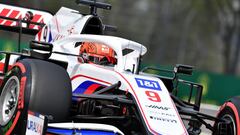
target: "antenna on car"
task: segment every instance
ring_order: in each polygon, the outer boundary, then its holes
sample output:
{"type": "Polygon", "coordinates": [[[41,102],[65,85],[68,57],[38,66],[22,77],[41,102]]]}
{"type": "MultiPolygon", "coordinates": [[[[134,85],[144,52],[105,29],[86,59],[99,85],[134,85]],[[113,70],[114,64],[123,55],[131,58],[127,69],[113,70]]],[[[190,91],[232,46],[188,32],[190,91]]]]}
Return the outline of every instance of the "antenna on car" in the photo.
{"type": "MultiPolygon", "coordinates": [[[[89,15],[90,14],[94,16],[97,16],[98,18],[97,10],[98,8],[107,10],[111,10],[112,7],[111,4],[106,3],[98,2],[95,0],[76,0],[76,3],[79,5],[85,5],[89,6],[90,11],[89,15]]],[[[103,30],[106,31],[110,31],[115,32],[117,31],[117,27],[115,26],[109,25],[105,25],[104,23],[103,28],[103,30]]]]}
{"type": "Polygon", "coordinates": [[[107,10],[111,10],[112,7],[111,4],[106,3],[98,2],[95,0],[76,0],[76,2],[79,6],[79,4],[86,5],[90,7],[90,14],[96,16],[98,16],[97,12],[97,8],[99,8],[107,10]]]}

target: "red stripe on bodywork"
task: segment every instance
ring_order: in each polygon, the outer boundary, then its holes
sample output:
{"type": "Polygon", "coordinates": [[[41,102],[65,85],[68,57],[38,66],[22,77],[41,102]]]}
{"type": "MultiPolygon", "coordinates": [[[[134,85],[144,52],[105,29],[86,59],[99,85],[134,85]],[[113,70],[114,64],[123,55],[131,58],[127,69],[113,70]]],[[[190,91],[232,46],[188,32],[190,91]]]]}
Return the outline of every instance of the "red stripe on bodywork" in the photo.
{"type": "Polygon", "coordinates": [[[3,72],[4,68],[4,63],[0,62],[0,72],[3,72]]]}
{"type": "Polygon", "coordinates": [[[91,94],[96,91],[96,89],[100,87],[101,85],[98,84],[94,84],[89,87],[88,88],[84,93],[85,94],[91,94]]]}
{"type": "MultiPolygon", "coordinates": [[[[16,18],[16,16],[21,12],[19,11],[14,10],[10,13],[9,18],[16,18]]],[[[3,25],[10,26],[13,24],[13,21],[8,21],[10,20],[6,21],[3,25]]]]}
{"type": "MultiPolygon", "coordinates": [[[[0,63],[0,72],[3,72],[5,63],[1,62],[0,63]]],[[[8,67],[8,69],[9,71],[12,67],[10,64],[8,67]]]]}
{"type": "Polygon", "coordinates": [[[43,15],[35,14],[32,20],[30,21],[34,22],[38,22],[42,16],[43,15]]]}
{"type": "MultiPolygon", "coordinates": [[[[35,14],[32,20],[30,21],[33,22],[38,22],[42,16],[43,15],[35,14]]],[[[29,27],[31,29],[33,29],[36,25],[31,24],[29,27]]]]}
{"type": "Polygon", "coordinates": [[[71,81],[79,77],[83,77],[94,80],[100,82],[111,85],[111,83],[98,79],[87,76],[78,74],[78,75],[73,76],[71,79],[71,81]]]}
{"type": "Polygon", "coordinates": [[[55,19],[55,20],[57,28],[57,31],[60,32],[60,30],[58,24],[57,15],[55,19]]]}
{"type": "Polygon", "coordinates": [[[38,41],[42,40],[41,39],[42,31],[42,29],[38,32],[37,37],[38,37],[38,41]]]}
{"type": "MultiPolygon", "coordinates": [[[[0,14],[0,16],[2,16],[6,17],[7,15],[10,11],[10,9],[8,9],[4,8],[0,14]]],[[[1,19],[0,19],[0,24],[5,20],[1,19]]]]}

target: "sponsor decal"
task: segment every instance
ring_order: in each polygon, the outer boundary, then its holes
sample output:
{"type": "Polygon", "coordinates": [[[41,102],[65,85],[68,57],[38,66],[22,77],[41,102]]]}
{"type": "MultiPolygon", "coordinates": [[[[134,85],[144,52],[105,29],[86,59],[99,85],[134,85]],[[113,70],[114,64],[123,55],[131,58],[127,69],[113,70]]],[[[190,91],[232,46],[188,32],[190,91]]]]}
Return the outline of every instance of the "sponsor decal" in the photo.
{"type": "Polygon", "coordinates": [[[42,135],[43,133],[44,125],[44,121],[45,117],[42,115],[32,112],[29,111],[28,113],[28,117],[26,131],[26,135],[42,135]]]}
{"type": "Polygon", "coordinates": [[[151,116],[150,115],[150,119],[160,121],[171,123],[177,123],[177,120],[166,118],[159,117],[151,116]]]}
{"type": "Polygon", "coordinates": [[[21,95],[23,95],[20,91],[19,95],[18,108],[19,109],[23,109],[23,104],[24,106],[23,100],[23,96],[21,95]]]}
{"type": "Polygon", "coordinates": [[[26,80],[27,78],[26,77],[22,77],[21,80],[21,85],[19,94],[18,103],[18,108],[19,110],[24,108],[24,92],[26,80]]]}
{"type": "Polygon", "coordinates": [[[65,37],[65,35],[59,34],[57,34],[53,40],[54,41],[61,39],[65,37]]]}
{"type": "Polygon", "coordinates": [[[73,25],[71,28],[67,30],[69,36],[70,35],[74,33],[74,29],[75,29],[73,25]]]}
{"type": "Polygon", "coordinates": [[[44,125],[42,125],[37,122],[30,120],[28,120],[27,125],[27,129],[33,132],[38,134],[42,134],[43,126],[44,125]]]}
{"type": "Polygon", "coordinates": [[[155,115],[159,115],[171,117],[175,117],[177,115],[173,114],[167,113],[152,111],[148,111],[152,114],[155,115]]]}
{"type": "Polygon", "coordinates": [[[167,111],[171,109],[170,107],[166,107],[154,105],[146,105],[147,108],[158,109],[159,110],[163,110],[167,111]]]}
{"type": "Polygon", "coordinates": [[[138,86],[138,87],[148,89],[156,90],[161,91],[161,88],[158,82],[156,81],[144,79],[139,78],[135,78],[136,82],[138,86]]]}
{"type": "Polygon", "coordinates": [[[161,99],[158,93],[153,91],[145,91],[145,93],[148,97],[148,100],[155,102],[161,102],[161,99]]]}

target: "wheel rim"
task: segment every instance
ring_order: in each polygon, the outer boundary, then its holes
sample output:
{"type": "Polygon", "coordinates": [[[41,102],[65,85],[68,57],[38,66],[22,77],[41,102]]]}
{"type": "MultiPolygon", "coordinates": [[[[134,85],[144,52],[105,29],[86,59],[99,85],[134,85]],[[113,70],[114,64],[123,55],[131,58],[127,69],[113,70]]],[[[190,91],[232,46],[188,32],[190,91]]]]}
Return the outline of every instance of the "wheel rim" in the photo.
{"type": "Polygon", "coordinates": [[[235,135],[236,135],[236,124],[233,117],[231,115],[227,114],[225,114],[222,118],[231,122],[231,127],[230,125],[231,130],[229,130],[230,133],[228,134],[235,135]]]}
{"type": "Polygon", "coordinates": [[[19,80],[16,76],[12,76],[6,83],[3,89],[2,93],[0,97],[0,125],[3,126],[7,124],[11,119],[14,114],[15,111],[17,107],[18,100],[20,89],[20,85],[19,80]]]}

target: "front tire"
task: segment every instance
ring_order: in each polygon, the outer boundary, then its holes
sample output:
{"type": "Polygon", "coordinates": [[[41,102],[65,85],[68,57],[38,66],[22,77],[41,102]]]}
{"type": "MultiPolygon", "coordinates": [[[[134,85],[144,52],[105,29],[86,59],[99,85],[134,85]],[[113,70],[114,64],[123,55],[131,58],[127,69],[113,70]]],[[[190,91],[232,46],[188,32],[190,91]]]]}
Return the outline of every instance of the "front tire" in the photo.
{"type": "Polygon", "coordinates": [[[15,65],[7,74],[4,80],[0,90],[1,95],[0,98],[0,133],[8,135],[11,134],[25,134],[26,127],[27,123],[27,115],[29,110],[35,112],[48,116],[52,115],[52,122],[58,122],[63,121],[67,119],[71,104],[71,82],[66,70],[59,66],[55,64],[41,60],[33,59],[24,59],[15,64],[15,65]]]}
{"type": "Polygon", "coordinates": [[[226,135],[240,135],[240,102],[240,97],[233,97],[233,98],[226,102],[225,103],[220,109],[219,114],[218,112],[217,118],[230,122],[230,124],[225,130],[223,126],[222,128],[218,122],[215,122],[214,127],[215,131],[214,135],[219,135],[217,134],[226,135]]]}

